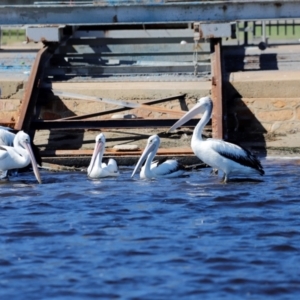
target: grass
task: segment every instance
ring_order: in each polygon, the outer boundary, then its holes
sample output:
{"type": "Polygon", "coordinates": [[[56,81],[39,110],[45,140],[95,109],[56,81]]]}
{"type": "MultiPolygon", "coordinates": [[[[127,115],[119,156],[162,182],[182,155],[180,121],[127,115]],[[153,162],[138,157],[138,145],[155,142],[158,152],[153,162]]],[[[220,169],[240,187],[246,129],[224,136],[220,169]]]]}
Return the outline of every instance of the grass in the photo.
{"type": "MultiPolygon", "coordinates": [[[[299,41],[300,37],[300,22],[298,21],[294,23],[291,21],[286,21],[288,22],[281,21],[277,23],[277,21],[271,21],[273,22],[266,21],[266,35],[271,41],[286,40],[295,40],[299,41]]],[[[248,36],[249,40],[262,37],[262,27],[261,22],[256,22],[256,27],[254,22],[248,22],[248,36]]],[[[240,40],[243,40],[244,30],[244,23],[240,21],[239,26],[239,36],[240,40]]]]}
{"type": "MultiPolygon", "coordinates": [[[[300,24],[296,25],[287,24],[286,27],[284,24],[280,25],[267,25],[266,28],[266,34],[269,38],[274,39],[287,39],[300,38],[300,24]]],[[[255,36],[261,36],[262,34],[262,28],[263,27],[259,26],[256,31],[255,36]]]]}
{"type": "Polygon", "coordinates": [[[3,30],[2,28],[1,33],[1,45],[9,45],[14,44],[20,42],[22,42],[26,40],[26,30],[24,29],[7,29],[3,30]]]}

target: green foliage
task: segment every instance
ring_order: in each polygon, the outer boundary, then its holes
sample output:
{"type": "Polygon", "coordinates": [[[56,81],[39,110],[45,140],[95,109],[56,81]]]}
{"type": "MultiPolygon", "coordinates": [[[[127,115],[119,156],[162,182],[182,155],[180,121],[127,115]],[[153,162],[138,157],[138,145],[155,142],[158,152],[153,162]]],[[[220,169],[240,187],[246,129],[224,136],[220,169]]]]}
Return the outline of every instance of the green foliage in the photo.
{"type": "Polygon", "coordinates": [[[26,30],[24,29],[1,29],[1,45],[10,45],[18,42],[22,42],[26,40],[26,30]]]}
{"type": "MultiPolygon", "coordinates": [[[[292,20],[284,21],[280,21],[266,21],[266,37],[269,38],[269,41],[283,40],[287,41],[288,40],[300,40],[300,24],[299,20],[293,22],[292,20]]],[[[243,40],[244,32],[247,32],[249,40],[257,38],[261,38],[263,34],[262,22],[258,21],[259,22],[248,22],[247,26],[245,26],[245,22],[239,22],[238,33],[238,37],[243,40]]]]}

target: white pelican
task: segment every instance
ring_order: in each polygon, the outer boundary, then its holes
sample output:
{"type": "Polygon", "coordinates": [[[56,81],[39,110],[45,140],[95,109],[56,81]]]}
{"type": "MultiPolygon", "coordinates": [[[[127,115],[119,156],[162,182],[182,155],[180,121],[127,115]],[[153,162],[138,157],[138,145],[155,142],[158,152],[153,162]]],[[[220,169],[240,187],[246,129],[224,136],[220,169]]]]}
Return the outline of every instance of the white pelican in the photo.
{"type": "Polygon", "coordinates": [[[98,134],[95,139],[96,142],[92,157],[90,163],[88,167],[87,172],[88,177],[95,179],[99,178],[108,177],[115,177],[119,175],[118,167],[116,161],[113,159],[109,159],[108,164],[102,163],[102,160],[105,148],[105,141],[106,141],[105,137],[103,133],[98,134]]]}
{"type": "Polygon", "coordinates": [[[11,129],[7,127],[4,127],[0,126],[0,146],[2,145],[9,146],[13,146],[13,141],[15,137],[15,134],[9,131],[11,129]]]}
{"type": "Polygon", "coordinates": [[[184,167],[177,162],[179,161],[172,159],[168,159],[164,162],[154,161],[153,163],[153,159],[156,154],[160,144],[160,139],[158,135],[153,135],[148,138],[147,145],[142,154],[131,176],[132,178],[136,172],[146,159],[146,163],[142,167],[140,173],[140,178],[143,179],[162,178],[160,177],[168,178],[177,177],[182,175],[185,171],[184,167]]]}
{"type": "Polygon", "coordinates": [[[197,104],[180,119],[168,130],[170,131],[174,130],[186,122],[199,113],[203,113],[203,116],[196,126],[194,130],[191,142],[191,147],[196,156],[205,163],[213,168],[224,172],[224,182],[228,181],[230,175],[249,175],[258,174],[263,175],[264,171],[259,160],[256,157],[256,156],[247,150],[237,145],[217,139],[208,139],[204,141],[202,138],[202,132],[204,127],[208,122],[211,117],[213,104],[210,97],[203,97],[198,100],[197,104]]]}
{"type": "Polygon", "coordinates": [[[31,161],[35,176],[39,183],[41,183],[41,180],[36,161],[30,143],[30,139],[29,135],[22,131],[19,131],[15,136],[13,143],[13,146],[9,146],[3,145],[0,146],[0,171],[5,172],[8,170],[23,168],[29,165],[31,161]]]}
{"type": "MultiPolygon", "coordinates": [[[[0,147],[1,145],[8,146],[13,146],[13,142],[15,137],[15,134],[9,131],[12,128],[0,126],[0,147]]],[[[2,179],[7,178],[8,170],[6,170],[0,172],[0,179],[2,179]]]]}

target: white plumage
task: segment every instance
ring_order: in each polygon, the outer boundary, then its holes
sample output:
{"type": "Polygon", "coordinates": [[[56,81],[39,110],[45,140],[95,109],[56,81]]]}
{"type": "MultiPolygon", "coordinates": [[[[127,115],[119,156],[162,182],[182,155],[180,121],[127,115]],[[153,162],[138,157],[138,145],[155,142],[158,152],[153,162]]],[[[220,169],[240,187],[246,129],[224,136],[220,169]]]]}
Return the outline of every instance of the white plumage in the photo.
{"type": "Polygon", "coordinates": [[[177,177],[183,175],[185,171],[183,167],[179,164],[177,160],[172,159],[168,159],[162,162],[156,161],[152,162],[156,154],[160,144],[160,139],[157,135],[153,135],[148,138],[147,145],[142,154],[131,176],[132,178],[140,167],[146,159],[146,163],[142,167],[140,173],[140,178],[143,179],[161,178],[162,177],[168,178],[177,177]]]}
{"type": "MultiPolygon", "coordinates": [[[[15,134],[9,131],[11,129],[7,127],[0,126],[0,146],[13,146],[13,141],[15,137],[15,134]]],[[[8,173],[8,170],[4,170],[6,171],[0,171],[0,179],[6,178],[8,173]]]]}
{"type": "Polygon", "coordinates": [[[31,161],[35,176],[39,183],[41,183],[41,180],[37,165],[32,149],[30,145],[30,139],[29,135],[22,131],[19,131],[15,136],[13,142],[13,146],[9,146],[3,145],[0,146],[0,171],[5,173],[9,170],[23,168],[29,165],[31,161]]]}
{"type": "Polygon", "coordinates": [[[9,131],[11,129],[9,128],[8,128],[0,126],[0,146],[2,145],[9,146],[13,146],[13,142],[15,137],[15,134],[9,131]]]}
{"type": "Polygon", "coordinates": [[[195,116],[200,113],[204,113],[194,130],[191,142],[191,147],[196,156],[205,163],[213,168],[224,172],[224,180],[226,183],[230,176],[251,175],[257,174],[263,175],[264,171],[259,160],[250,151],[232,143],[216,139],[208,139],[204,141],[202,138],[202,132],[205,126],[211,117],[213,104],[210,97],[204,97],[199,100],[195,106],[171,127],[169,131],[174,130],[195,116]]]}
{"type": "Polygon", "coordinates": [[[88,167],[87,172],[88,177],[95,179],[99,178],[108,177],[114,177],[119,176],[119,173],[117,164],[115,160],[113,159],[109,159],[108,163],[106,164],[102,162],[103,156],[105,149],[105,144],[106,140],[104,135],[105,134],[101,133],[100,134],[96,136],[95,140],[96,142],[92,157],[90,163],[88,167]]]}

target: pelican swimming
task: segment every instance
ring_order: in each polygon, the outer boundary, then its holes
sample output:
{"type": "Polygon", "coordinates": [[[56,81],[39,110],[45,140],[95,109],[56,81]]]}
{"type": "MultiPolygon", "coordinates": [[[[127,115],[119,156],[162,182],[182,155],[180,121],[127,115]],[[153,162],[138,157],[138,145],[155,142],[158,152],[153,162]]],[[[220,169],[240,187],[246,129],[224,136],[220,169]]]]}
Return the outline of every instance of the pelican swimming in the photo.
{"type": "Polygon", "coordinates": [[[0,171],[5,172],[9,170],[23,168],[29,165],[31,161],[35,176],[39,183],[41,183],[41,180],[36,161],[30,143],[30,139],[29,135],[22,131],[19,131],[15,136],[13,142],[13,146],[9,146],[3,145],[0,146],[0,171]]]}
{"type": "Polygon", "coordinates": [[[174,130],[198,114],[203,112],[203,116],[196,126],[193,133],[191,141],[191,147],[196,156],[205,163],[213,168],[224,172],[224,182],[228,182],[229,176],[248,175],[253,175],[255,174],[264,175],[264,171],[260,162],[256,157],[256,156],[246,149],[234,144],[217,139],[208,139],[204,141],[202,138],[202,132],[205,126],[211,117],[213,104],[210,97],[203,97],[198,100],[197,104],[180,119],[168,130],[170,131],[174,130]]]}
{"type": "Polygon", "coordinates": [[[153,135],[148,138],[147,145],[142,154],[131,176],[132,178],[136,172],[146,159],[146,163],[142,167],[140,173],[140,178],[143,179],[161,178],[162,177],[169,178],[181,176],[185,171],[184,167],[177,162],[179,161],[172,159],[168,159],[161,163],[157,161],[152,162],[156,154],[160,144],[160,139],[158,135],[153,135]]]}
{"type": "Polygon", "coordinates": [[[95,140],[96,142],[92,157],[90,163],[88,167],[87,172],[88,177],[95,179],[99,178],[108,177],[115,177],[119,175],[118,167],[116,161],[113,159],[109,159],[108,164],[102,163],[102,160],[105,148],[105,144],[106,140],[104,135],[105,134],[101,133],[100,134],[96,136],[95,140]]]}

